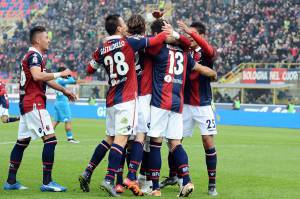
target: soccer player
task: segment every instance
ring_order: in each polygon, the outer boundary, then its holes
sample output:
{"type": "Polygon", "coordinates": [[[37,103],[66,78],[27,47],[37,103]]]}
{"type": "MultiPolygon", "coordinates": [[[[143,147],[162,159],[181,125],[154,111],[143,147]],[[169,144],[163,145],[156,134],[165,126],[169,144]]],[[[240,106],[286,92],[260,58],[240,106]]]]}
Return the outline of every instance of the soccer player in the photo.
{"type": "Polygon", "coordinates": [[[7,93],[5,88],[5,84],[4,83],[0,81],[0,113],[1,121],[4,123],[14,122],[20,120],[20,118],[18,117],[9,117],[8,108],[9,110],[9,103],[7,93]]]}
{"type": "MultiPolygon", "coordinates": [[[[107,173],[103,181],[100,186],[112,196],[118,196],[115,190],[114,182],[116,172],[119,167],[127,140],[129,135],[135,134],[135,128],[137,120],[136,100],[137,94],[137,80],[135,68],[135,52],[136,52],[149,46],[154,46],[163,43],[167,35],[166,33],[162,33],[152,38],[125,37],[127,34],[127,27],[122,18],[118,15],[109,15],[105,21],[105,29],[109,35],[93,54],[93,59],[89,64],[86,71],[91,74],[95,72],[99,67],[103,67],[106,71],[109,77],[109,83],[110,87],[107,94],[106,101],[107,110],[106,108],[107,117],[106,121],[107,135],[106,140],[102,141],[102,143],[98,145],[88,166],[83,174],[79,178],[81,189],[84,191],[89,191],[89,182],[93,171],[102,159],[109,148],[111,148],[108,159],[107,173]]],[[[130,188],[136,195],[142,195],[137,184],[133,184],[130,188]]]]}
{"type": "MultiPolygon", "coordinates": [[[[186,75],[187,71],[192,70],[207,76],[216,76],[216,72],[209,68],[196,63],[189,54],[187,50],[173,44],[163,44],[148,51],[153,55],[153,88],[151,104],[151,126],[148,134],[151,138],[150,145],[150,152],[149,159],[151,160],[150,165],[151,177],[153,185],[151,195],[156,196],[161,196],[159,185],[159,180],[161,165],[161,155],[160,151],[162,143],[162,137],[165,137],[168,141],[169,149],[173,156],[180,175],[183,179],[183,185],[179,194],[180,197],[188,197],[194,189],[194,186],[191,181],[189,174],[188,158],[186,152],[181,144],[181,140],[183,135],[183,120],[182,116],[183,100],[183,94],[186,75]]],[[[153,34],[161,33],[164,20],[158,18],[151,26],[151,30],[153,34]]]]}
{"type": "MultiPolygon", "coordinates": [[[[73,136],[71,122],[71,112],[68,98],[61,92],[60,91],[56,91],[56,100],[54,106],[54,120],[53,124],[54,130],[60,122],[65,122],[65,128],[67,139],[68,142],[78,144],[79,142],[80,141],[74,139],[73,136]]],[[[63,87],[66,87],[66,85],[71,84],[75,84],[78,82],[71,76],[65,78],[61,77],[56,79],[56,83],[57,83],[63,87]]],[[[63,71],[67,69],[64,67],[59,67],[58,72],[62,72],[63,71]]]]}
{"type": "Polygon", "coordinates": [[[24,151],[30,143],[30,140],[39,137],[43,140],[44,146],[42,154],[43,168],[43,183],[39,190],[43,191],[58,192],[66,191],[66,188],[58,184],[52,180],[52,169],[54,161],[54,153],[57,142],[50,116],[46,108],[46,85],[47,85],[63,93],[72,101],[76,99],[75,95],[58,84],[53,80],[59,77],[66,77],[71,74],[71,70],[67,69],[59,73],[49,73],[45,72],[45,62],[43,59],[43,55],[48,49],[50,41],[46,29],[40,26],[36,26],[30,30],[30,43],[32,45],[22,59],[20,67],[21,71],[20,84],[20,100],[19,104],[21,116],[19,125],[18,138],[14,147],[11,153],[9,169],[7,181],[4,186],[4,190],[17,190],[28,189],[16,180],[16,174],[21,163],[24,151]]]}
{"type": "MultiPolygon", "coordinates": [[[[212,101],[212,93],[210,83],[212,79],[209,77],[199,74],[194,71],[192,71],[187,78],[184,95],[183,118],[184,123],[183,128],[183,137],[191,137],[194,129],[195,124],[199,127],[202,137],[203,146],[205,151],[207,171],[209,180],[208,185],[208,195],[215,196],[218,194],[216,190],[216,175],[217,155],[214,143],[214,137],[217,133],[215,120],[213,110],[211,105],[212,101]]],[[[200,64],[207,66],[212,69],[216,54],[214,49],[205,39],[206,28],[201,22],[193,22],[189,28],[184,22],[179,22],[179,27],[189,35],[192,45],[192,50],[191,52],[194,60],[200,64]]],[[[175,184],[177,180],[176,173],[176,167],[173,161],[174,157],[169,152],[169,160],[170,172],[169,177],[161,183],[161,188],[166,187],[164,186],[175,184]]]]}

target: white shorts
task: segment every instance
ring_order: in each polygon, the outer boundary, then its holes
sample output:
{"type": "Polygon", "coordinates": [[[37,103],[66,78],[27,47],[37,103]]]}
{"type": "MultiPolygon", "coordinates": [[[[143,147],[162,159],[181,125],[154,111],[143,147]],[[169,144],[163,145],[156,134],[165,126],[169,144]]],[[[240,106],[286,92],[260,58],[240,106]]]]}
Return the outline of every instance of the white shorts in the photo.
{"type": "Polygon", "coordinates": [[[9,116],[8,109],[2,107],[2,104],[0,107],[0,117],[6,115],[4,116],[9,116]]]}
{"type": "Polygon", "coordinates": [[[196,123],[200,129],[201,135],[213,135],[217,134],[215,118],[214,117],[214,113],[211,106],[193,106],[184,104],[183,109],[183,137],[190,137],[192,136],[195,125],[196,123]]]}
{"type": "Polygon", "coordinates": [[[150,123],[150,110],[151,94],[147,95],[138,97],[138,119],[137,128],[136,132],[139,133],[146,133],[149,131],[150,123]]]}
{"type": "Polygon", "coordinates": [[[20,116],[19,128],[18,133],[18,139],[22,139],[32,137],[30,138],[35,139],[38,137],[42,137],[54,133],[54,128],[53,128],[51,119],[50,115],[47,110],[43,109],[39,110],[35,109],[34,110],[25,114],[20,116]]]}
{"type": "Polygon", "coordinates": [[[136,104],[137,106],[136,100],[131,100],[133,101],[130,101],[114,105],[114,106],[106,108],[106,134],[110,136],[123,135],[135,135],[136,126],[138,117],[136,104]]]}
{"type": "Polygon", "coordinates": [[[182,115],[181,113],[177,113],[169,110],[166,110],[152,106],[151,107],[151,121],[150,130],[148,134],[146,134],[150,137],[158,138],[159,137],[164,137],[168,139],[182,139],[183,133],[183,120],[182,115]]]}

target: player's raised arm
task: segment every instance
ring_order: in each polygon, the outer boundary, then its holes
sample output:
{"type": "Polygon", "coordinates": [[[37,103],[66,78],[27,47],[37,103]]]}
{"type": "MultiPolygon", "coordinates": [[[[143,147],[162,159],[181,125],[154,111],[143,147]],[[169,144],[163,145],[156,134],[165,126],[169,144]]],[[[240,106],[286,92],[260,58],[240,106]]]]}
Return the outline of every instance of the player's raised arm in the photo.
{"type": "Polygon", "coordinates": [[[171,36],[178,41],[182,48],[185,50],[190,48],[191,44],[190,40],[185,36],[175,31],[174,30],[172,26],[164,21],[164,27],[163,25],[162,30],[168,34],[170,36],[171,36]]]}
{"type": "Polygon", "coordinates": [[[180,28],[182,30],[193,38],[198,45],[202,48],[204,53],[208,55],[209,57],[213,57],[215,55],[214,50],[214,48],[198,33],[194,31],[190,28],[182,21],[178,21],[178,25],[180,28]]]}
{"type": "Polygon", "coordinates": [[[77,99],[76,95],[63,87],[57,83],[53,80],[49,80],[51,81],[47,81],[47,85],[52,88],[63,93],[64,95],[68,97],[70,101],[75,101],[77,99]]]}

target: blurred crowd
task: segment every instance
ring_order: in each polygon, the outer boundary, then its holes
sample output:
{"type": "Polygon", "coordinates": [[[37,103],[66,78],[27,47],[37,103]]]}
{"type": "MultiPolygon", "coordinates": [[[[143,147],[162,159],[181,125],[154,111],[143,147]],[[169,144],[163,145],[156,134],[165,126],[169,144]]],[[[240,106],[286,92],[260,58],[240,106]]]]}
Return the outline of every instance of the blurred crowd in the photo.
{"type": "MultiPolygon", "coordinates": [[[[300,5],[299,0],[261,0],[253,1],[241,0],[237,1],[225,0],[187,0],[185,1],[173,1],[171,19],[174,25],[179,18],[185,20],[189,23],[195,20],[203,22],[207,27],[207,37],[217,50],[218,56],[215,66],[220,76],[225,74],[239,64],[245,62],[300,62],[299,54],[300,38],[299,32],[300,20],[300,5]]],[[[53,70],[63,65],[75,70],[80,78],[85,78],[84,68],[91,58],[92,51],[96,49],[99,41],[105,37],[104,24],[105,15],[113,13],[120,13],[125,19],[133,13],[131,12],[145,14],[145,8],[147,4],[158,4],[157,0],[138,0],[134,1],[126,0],[122,1],[114,0],[85,0],[81,1],[73,0],[60,1],[56,0],[50,0],[43,6],[47,6],[46,13],[34,14],[26,18],[26,23],[18,22],[16,30],[12,38],[6,39],[0,47],[0,71],[7,71],[17,75],[21,57],[28,48],[28,28],[37,25],[44,25],[49,30],[48,34],[51,39],[50,49],[47,54],[47,68],[53,70]]],[[[106,77],[102,69],[92,79],[105,81],[106,77]]]]}

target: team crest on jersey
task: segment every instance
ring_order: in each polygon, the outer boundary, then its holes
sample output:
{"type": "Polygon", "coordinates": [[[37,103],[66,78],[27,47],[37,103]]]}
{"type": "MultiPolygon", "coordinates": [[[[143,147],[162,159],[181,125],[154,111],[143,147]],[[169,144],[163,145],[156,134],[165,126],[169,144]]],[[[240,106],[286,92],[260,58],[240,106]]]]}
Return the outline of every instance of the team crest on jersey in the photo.
{"type": "Polygon", "coordinates": [[[33,54],[33,57],[32,62],[34,63],[38,63],[38,61],[37,54],[33,54]]]}
{"type": "Polygon", "coordinates": [[[48,125],[46,125],[46,130],[49,131],[50,131],[50,126],[48,125]]]}
{"type": "Polygon", "coordinates": [[[168,74],[168,76],[167,74],[164,78],[165,82],[170,83],[172,80],[172,76],[168,74]]]}

